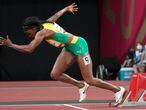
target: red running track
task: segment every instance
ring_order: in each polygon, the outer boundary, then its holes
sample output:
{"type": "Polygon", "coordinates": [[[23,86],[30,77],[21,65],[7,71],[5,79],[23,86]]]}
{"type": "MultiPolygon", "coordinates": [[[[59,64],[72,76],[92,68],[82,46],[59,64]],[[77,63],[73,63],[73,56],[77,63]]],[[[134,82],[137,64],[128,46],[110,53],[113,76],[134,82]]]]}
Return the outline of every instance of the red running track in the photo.
{"type": "MultiPolygon", "coordinates": [[[[86,100],[82,103],[79,103],[78,100],[79,96],[78,92],[78,88],[75,87],[71,85],[56,81],[26,81],[22,82],[18,81],[19,82],[0,82],[0,110],[53,110],[102,110],[146,110],[146,106],[132,107],[126,107],[122,108],[110,107],[107,101],[111,101],[114,100],[114,95],[112,92],[98,88],[92,87],[89,88],[88,91],[86,100]]],[[[129,85],[129,81],[109,81],[110,83],[126,87],[128,90],[129,85]]]]}

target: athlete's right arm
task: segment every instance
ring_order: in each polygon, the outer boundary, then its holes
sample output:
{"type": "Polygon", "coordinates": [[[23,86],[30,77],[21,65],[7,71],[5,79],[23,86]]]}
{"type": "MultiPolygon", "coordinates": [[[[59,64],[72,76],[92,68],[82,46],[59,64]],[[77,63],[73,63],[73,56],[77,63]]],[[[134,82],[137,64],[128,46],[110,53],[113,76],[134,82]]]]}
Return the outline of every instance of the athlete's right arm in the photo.
{"type": "Polygon", "coordinates": [[[74,14],[74,12],[78,11],[77,5],[74,3],[64,8],[56,13],[47,20],[47,21],[51,22],[55,22],[66,12],[70,12],[74,14]]]}
{"type": "Polygon", "coordinates": [[[38,32],[35,37],[34,40],[32,40],[29,44],[25,45],[19,45],[12,43],[12,42],[7,36],[7,39],[4,39],[0,40],[0,45],[6,46],[14,49],[21,52],[26,53],[32,53],[36,48],[45,38],[45,36],[50,35],[54,34],[53,33],[52,31],[48,31],[48,32],[45,30],[41,30],[43,31],[38,32]]]}

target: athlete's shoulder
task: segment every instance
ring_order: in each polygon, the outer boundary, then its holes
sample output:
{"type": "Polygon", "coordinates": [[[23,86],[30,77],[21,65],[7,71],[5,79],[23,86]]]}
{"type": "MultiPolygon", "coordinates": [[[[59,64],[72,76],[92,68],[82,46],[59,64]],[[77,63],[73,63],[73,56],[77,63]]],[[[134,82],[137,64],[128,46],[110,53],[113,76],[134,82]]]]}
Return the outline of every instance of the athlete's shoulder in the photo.
{"type": "Polygon", "coordinates": [[[55,32],[61,33],[65,33],[66,32],[61,26],[54,22],[55,23],[45,23],[41,25],[43,25],[43,29],[47,29],[51,30],[55,32]]]}
{"type": "Polygon", "coordinates": [[[45,22],[47,23],[42,23],[42,26],[46,27],[49,26],[53,26],[55,24],[52,22],[45,22]]]}
{"type": "Polygon", "coordinates": [[[40,35],[38,36],[43,36],[44,38],[48,38],[48,35],[50,39],[52,35],[53,36],[54,35],[54,31],[47,29],[43,29],[38,32],[36,33],[40,35]]]}

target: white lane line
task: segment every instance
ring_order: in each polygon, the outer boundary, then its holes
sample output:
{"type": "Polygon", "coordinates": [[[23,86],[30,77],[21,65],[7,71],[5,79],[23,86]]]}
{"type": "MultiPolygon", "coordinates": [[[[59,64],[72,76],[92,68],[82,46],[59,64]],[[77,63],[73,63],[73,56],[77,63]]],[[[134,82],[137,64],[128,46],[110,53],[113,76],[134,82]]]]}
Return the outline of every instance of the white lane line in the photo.
{"type": "Polygon", "coordinates": [[[55,107],[59,106],[63,106],[61,105],[65,106],[76,109],[81,110],[90,110],[88,109],[87,109],[75,106],[68,104],[33,104],[25,105],[27,104],[22,104],[20,105],[0,105],[0,107],[26,107],[39,106],[57,106],[55,107]]]}
{"type": "Polygon", "coordinates": [[[73,108],[80,110],[89,110],[87,109],[75,106],[68,104],[62,104],[62,105],[73,108]]]}

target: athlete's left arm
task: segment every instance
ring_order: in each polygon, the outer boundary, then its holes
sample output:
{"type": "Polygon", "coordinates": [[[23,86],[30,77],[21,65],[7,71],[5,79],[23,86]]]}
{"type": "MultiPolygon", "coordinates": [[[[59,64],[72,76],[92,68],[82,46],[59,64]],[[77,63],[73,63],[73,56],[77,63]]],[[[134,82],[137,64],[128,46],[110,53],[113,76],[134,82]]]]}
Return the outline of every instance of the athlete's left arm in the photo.
{"type": "Polygon", "coordinates": [[[59,18],[66,12],[70,12],[74,14],[74,12],[78,11],[77,5],[74,3],[64,8],[56,13],[46,21],[55,22],[59,19],[57,18],[59,18]]]}

